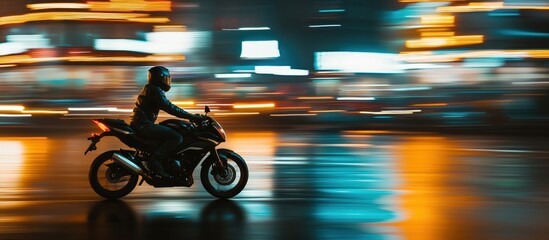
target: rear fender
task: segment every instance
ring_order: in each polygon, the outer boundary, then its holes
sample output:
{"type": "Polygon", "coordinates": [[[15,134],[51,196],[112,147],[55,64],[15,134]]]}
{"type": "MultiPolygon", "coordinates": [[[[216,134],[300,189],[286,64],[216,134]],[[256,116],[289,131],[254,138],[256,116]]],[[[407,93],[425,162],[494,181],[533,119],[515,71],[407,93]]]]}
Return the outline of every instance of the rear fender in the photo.
{"type": "Polygon", "coordinates": [[[113,134],[109,132],[103,132],[100,134],[92,134],[92,136],[87,138],[90,142],[91,141],[90,145],[89,145],[84,154],[85,156],[88,152],[92,151],[97,150],[96,144],[104,137],[107,136],[113,136],[113,134]]]}

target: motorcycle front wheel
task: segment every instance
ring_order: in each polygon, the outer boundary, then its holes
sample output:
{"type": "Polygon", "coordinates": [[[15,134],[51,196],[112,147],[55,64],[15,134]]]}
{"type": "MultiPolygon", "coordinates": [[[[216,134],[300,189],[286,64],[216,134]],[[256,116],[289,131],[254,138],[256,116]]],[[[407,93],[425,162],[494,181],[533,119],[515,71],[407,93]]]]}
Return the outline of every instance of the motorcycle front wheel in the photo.
{"type": "Polygon", "coordinates": [[[112,155],[117,151],[108,151],[98,156],[91,164],[89,174],[89,182],[94,191],[102,197],[110,199],[122,198],[131,192],[137,184],[139,176],[131,173],[123,168],[112,159],[112,155]]]}
{"type": "Polygon", "coordinates": [[[207,192],[216,197],[224,199],[233,197],[240,193],[243,190],[247,183],[249,174],[247,166],[243,158],[234,152],[224,149],[219,149],[218,152],[220,158],[228,160],[227,161],[226,177],[222,177],[216,170],[215,161],[207,161],[202,165],[201,174],[201,182],[207,192]]]}

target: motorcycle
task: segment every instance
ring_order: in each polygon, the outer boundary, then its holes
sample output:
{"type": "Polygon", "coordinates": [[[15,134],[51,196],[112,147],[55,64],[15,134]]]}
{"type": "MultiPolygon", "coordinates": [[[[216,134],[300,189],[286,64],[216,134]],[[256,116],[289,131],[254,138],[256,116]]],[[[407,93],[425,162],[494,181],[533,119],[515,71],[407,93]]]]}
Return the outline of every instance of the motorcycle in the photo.
{"type": "Polygon", "coordinates": [[[139,136],[124,120],[116,119],[94,119],[93,121],[103,132],[87,138],[91,142],[84,155],[91,151],[98,150],[96,145],[104,136],[114,136],[132,149],[109,150],[101,154],[93,160],[89,172],[89,182],[94,191],[102,197],[112,199],[121,198],[131,193],[138,183],[141,176],[140,187],[144,182],[155,187],[190,187],[194,184],[193,173],[196,167],[200,164],[200,180],[203,186],[208,193],[218,198],[230,198],[235,196],[243,190],[247,183],[249,174],[246,162],[240,155],[230,149],[215,149],[219,144],[226,141],[226,135],[224,130],[218,122],[208,115],[210,109],[206,105],[204,119],[197,122],[193,121],[189,122],[177,119],[169,119],[158,123],[173,129],[183,136],[184,141],[176,149],[167,161],[163,162],[164,168],[171,178],[167,179],[160,178],[153,174],[149,166],[149,161],[151,156],[160,144],[160,142],[139,136]]]}

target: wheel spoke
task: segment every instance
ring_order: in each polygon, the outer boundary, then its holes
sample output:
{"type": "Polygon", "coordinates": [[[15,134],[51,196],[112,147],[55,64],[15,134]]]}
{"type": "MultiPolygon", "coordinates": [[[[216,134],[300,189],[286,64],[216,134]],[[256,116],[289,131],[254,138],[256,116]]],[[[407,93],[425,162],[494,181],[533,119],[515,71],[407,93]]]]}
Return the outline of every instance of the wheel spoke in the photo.
{"type": "Polygon", "coordinates": [[[133,190],[137,184],[139,176],[137,175],[133,175],[125,170],[112,159],[113,150],[102,154],[95,159],[90,167],[89,178],[90,184],[94,191],[101,196],[107,198],[120,198],[125,196],[133,190]]]}
{"type": "Polygon", "coordinates": [[[222,149],[218,151],[220,156],[226,157],[227,165],[227,175],[223,177],[216,173],[214,163],[210,162],[204,166],[201,171],[201,178],[202,184],[207,192],[216,197],[221,198],[232,198],[243,190],[248,180],[248,169],[244,159],[237,154],[229,150],[222,149]]]}
{"type": "MultiPolygon", "coordinates": [[[[224,178],[218,175],[214,176],[210,174],[209,179],[210,183],[215,190],[219,192],[225,192],[233,190],[237,186],[240,181],[241,175],[241,170],[238,164],[232,159],[228,158],[227,161],[228,166],[227,167],[227,176],[228,177],[224,178]],[[225,183],[227,180],[228,184],[225,183]]],[[[210,168],[209,172],[212,172],[214,166],[212,165],[210,168]]]]}
{"type": "Polygon", "coordinates": [[[105,189],[109,191],[117,191],[125,187],[130,177],[129,175],[125,176],[118,176],[118,177],[114,179],[109,177],[109,175],[112,171],[116,171],[115,170],[109,171],[111,167],[115,167],[114,160],[110,159],[104,162],[99,168],[97,172],[97,178],[100,185],[105,189]]]}

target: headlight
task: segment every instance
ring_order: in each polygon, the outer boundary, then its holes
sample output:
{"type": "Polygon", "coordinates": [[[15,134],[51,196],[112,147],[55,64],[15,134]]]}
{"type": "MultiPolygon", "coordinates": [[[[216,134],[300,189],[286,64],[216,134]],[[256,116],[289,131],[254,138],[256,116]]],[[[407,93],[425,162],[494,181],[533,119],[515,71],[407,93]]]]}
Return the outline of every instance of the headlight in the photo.
{"type": "Polygon", "coordinates": [[[226,140],[226,134],[224,130],[220,124],[216,121],[212,119],[212,125],[218,132],[221,137],[225,140],[226,140]]]}

